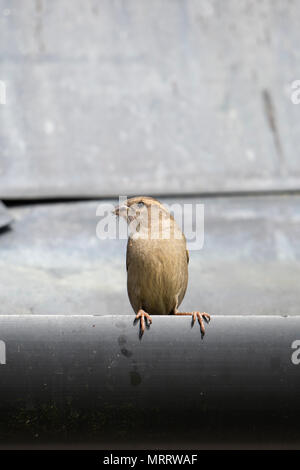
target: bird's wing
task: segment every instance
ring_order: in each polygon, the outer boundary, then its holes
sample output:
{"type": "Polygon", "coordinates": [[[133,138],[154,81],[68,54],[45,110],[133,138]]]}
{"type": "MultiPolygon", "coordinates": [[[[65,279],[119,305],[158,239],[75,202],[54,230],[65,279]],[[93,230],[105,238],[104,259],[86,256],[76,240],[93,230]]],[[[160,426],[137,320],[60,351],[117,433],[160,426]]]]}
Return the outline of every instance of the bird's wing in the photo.
{"type": "Polygon", "coordinates": [[[132,245],[132,241],[131,243],[130,238],[128,238],[126,254],[126,269],[128,272],[128,268],[129,266],[130,260],[132,257],[131,249],[132,245]]]}
{"type": "Polygon", "coordinates": [[[128,271],[129,259],[128,251],[128,247],[127,245],[126,258],[126,271],[128,271]]]}
{"type": "Polygon", "coordinates": [[[187,263],[189,263],[189,252],[187,249],[186,251],[187,263]]]}

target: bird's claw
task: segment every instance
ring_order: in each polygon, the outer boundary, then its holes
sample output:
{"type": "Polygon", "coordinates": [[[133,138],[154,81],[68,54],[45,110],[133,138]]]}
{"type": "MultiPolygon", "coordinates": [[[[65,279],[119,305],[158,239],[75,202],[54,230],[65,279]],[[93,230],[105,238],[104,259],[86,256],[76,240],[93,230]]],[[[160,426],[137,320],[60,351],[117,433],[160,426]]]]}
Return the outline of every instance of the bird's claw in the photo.
{"type": "Polygon", "coordinates": [[[205,327],[203,319],[207,322],[205,323],[209,323],[210,319],[211,319],[210,315],[204,312],[202,313],[201,313],[197,311],[192,313],[192,327],[196,321],[197,318],[200,325],[200,329],[202,337],[205,335],[205,327]]]}
{"type": "Polygon", "coordinates": [[[134,321],[135,324],[139,319],[140,321],[140,337],[142,337],[144,333],[146,325],[149,328],[152,323],[152,319],[150,315],[146,312],[143,310],[139,310],[134,321]],[[146,317],[146,322],[145,320],[146,317]]]}

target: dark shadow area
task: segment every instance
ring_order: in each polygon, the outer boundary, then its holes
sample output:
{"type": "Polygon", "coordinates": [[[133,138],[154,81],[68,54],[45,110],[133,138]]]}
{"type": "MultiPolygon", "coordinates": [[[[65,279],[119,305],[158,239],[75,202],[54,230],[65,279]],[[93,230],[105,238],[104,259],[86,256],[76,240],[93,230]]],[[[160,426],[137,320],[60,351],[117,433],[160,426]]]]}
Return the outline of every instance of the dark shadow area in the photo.
{"type": "Polygon", "coordinates": [[[7,233],[12,232],[12,228],[8,225],[7,225],[3,227],[0,227],[0,236],[7,233]]]}
{"type": "Polygon", "coordinates": [[[144,410],[136,409],[134,405],[121,406],[117,407],[107,404],[91,413],[70,405],[62,408],[55,402],[44,404],[35,409],[7,410],[2,416],[0,427],[0,447],[16,445],[22,447],[56,446],[62,448],[74,445],[78,448],[144,448],[168,449],[174,446],[193,449],[242,447],[261,448],[296,448],[300,446],[299,420],[300,412],[283,413],[279,410],[261,413],[244,411],[226,413],[215,411],[201,412],[195,408],[183,413],[179,411],[168,412],[153,407],[147,403],[144,410]]]}
{"type": "MultiPolygon", "coordinates": [[[[240,197],[255,197],[264,196],[268,197],[277,196],[293,196],[300,195],[300,190],[298,188],[285,190],[277,189],[234,191],[212,191],[208,192],[204,191],[196,192],[187,192],[178,194],[176,193],[158,193],[155,191],[146,194],[159,199],[177,198],[183,199],[196,198],[218,198],[227,197],[231,198],[240,197]]],[[[47,205],[51,204],[72,203],[78,202],[103,201],[117,199],[121,196],[117,193],[112,193],[111,195],[105,196],[101,195],[89,196],[80,195],[75,197],[60,197],[54,196],[50,198],[39,197],[37,198],[15,198],[3,199],[3,203],[8,207],[14,207],[44,204],[47,205]]],[[[128,198],[138,195],[129,191],[127,195],[128,198]]]]}

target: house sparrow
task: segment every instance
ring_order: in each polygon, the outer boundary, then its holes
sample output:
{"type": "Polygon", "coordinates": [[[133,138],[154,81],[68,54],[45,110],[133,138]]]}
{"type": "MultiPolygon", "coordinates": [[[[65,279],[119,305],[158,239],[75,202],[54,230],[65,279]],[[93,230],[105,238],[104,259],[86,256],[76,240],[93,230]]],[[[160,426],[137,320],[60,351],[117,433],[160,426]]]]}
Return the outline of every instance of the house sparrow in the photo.
{"type": "Polygon", "coordinates": [[[186,239],[174,219],[165,207],[158,201],[153,198],[139,196],[127,200],[113,211],[114,214],[125,219],[129,227],[129,234],[126,259],[127,277],[127,289],[130,302],[136,314],[136,321],[140,321],[140,337],[145,332],[145,324],[149,327],[152,322],[151,315],[164,315],[168,314],[192,316],[192,324],[198,319],[202,336],[206,333],[203,319],[208,322],[211,316],[206,313],[194,312],[178,312],[178,308],[184,297],[187,288],[189,253],[186,247],[186,239]]]}

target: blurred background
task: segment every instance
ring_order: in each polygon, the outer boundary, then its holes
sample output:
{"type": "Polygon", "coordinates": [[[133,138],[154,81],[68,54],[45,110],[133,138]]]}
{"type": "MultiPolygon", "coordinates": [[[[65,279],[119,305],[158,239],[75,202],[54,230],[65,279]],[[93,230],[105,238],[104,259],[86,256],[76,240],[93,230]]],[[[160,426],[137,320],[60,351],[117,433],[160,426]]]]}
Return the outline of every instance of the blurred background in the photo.
{"type": "Polygon", "coordinates": [[[207,311],[212,314],[299,314],[300,244],[300,108],[294,82],[300,78],[299,22],[300,2],[296,0],[70,0],[0,0],[0,76],[2,95],[0,107],[0,199],[6,204],[0,206],[0,314],[128,314],[132,312],[127,296],[125,260],[126,240],[98,240],[96,236],[96,207],[104,198],[116,202],[119,195],[151,195],[165,202],[205,203],[205,242],[202,250],[191,252],[189,285],[182,309],[207,311]]]}

